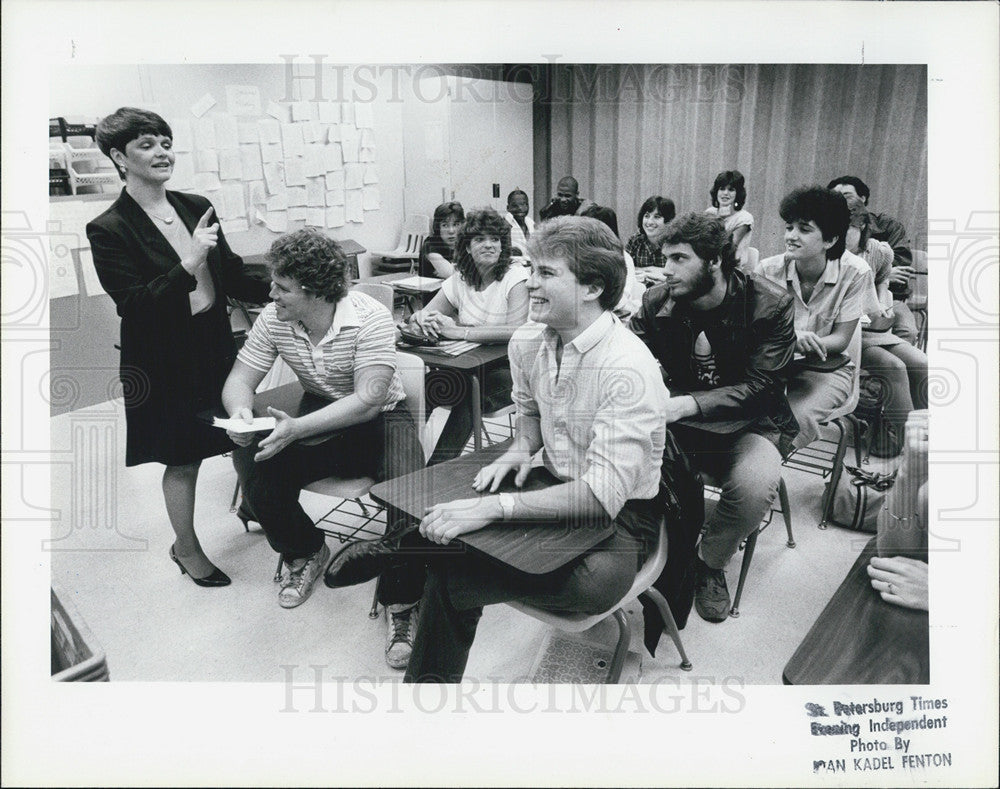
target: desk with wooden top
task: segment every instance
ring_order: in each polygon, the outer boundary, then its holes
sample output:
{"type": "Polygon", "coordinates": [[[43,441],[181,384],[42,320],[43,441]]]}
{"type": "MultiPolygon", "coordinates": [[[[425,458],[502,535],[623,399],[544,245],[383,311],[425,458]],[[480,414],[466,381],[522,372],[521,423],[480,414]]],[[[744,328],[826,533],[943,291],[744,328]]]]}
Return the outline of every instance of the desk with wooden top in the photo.
{"type": "Polygon", "coordinates": [[[929,656],[929,621],[927,612],[902,607],[884,601],[872,587],[866,568],[875,551],[874,537],[865,548],[783,670],[784,684],[928,684],[930,679],[929,656]]]}
{"type": "Polygon", "coordinates": [[[507,343],[484,344],[454,356],[430,348],[411,345],[399,342],[397,348],[417,356],[423,360],[428,367],[444,370],[451,370],[469,376],[471,387],[474,447],[477,451],[482,449],[482,403],[481,380],[487,371],[506,362],[508,347],[507,343]]]}
{"type": "MultiPolygon", "coordinates": [[[[498,522],[462,535],[457,541],[523,572],[535,574],[550,572],[593,547],[613,533],[614,523],[607,515],[591,518],[537,520],[525,523],[511,522],[498,522]]],[[[510,445],[508,441],[377,484],[371,490],[369,495],[380,504],[396,508],[419,521],[433,505],[461,499],[484,496],[471,486],[479,470],[500,457],[510,445]]],[[[515,492],[519,490],[540,490],[559,482],[545,468],[534,468],[521,489],[514,488],[512,471],[504,481],[497,492],[515,492]]]]}

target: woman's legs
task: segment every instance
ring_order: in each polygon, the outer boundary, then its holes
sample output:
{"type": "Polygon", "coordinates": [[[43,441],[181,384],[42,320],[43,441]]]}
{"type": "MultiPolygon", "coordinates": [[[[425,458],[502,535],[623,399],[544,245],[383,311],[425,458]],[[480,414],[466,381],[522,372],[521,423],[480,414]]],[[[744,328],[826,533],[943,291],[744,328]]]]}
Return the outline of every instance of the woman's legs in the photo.
{"type": "Polygon", "coordinates": [[[909,388],[913,408],[920,410],[928,408],[927,394],[928,360],[925,353],[913,345],[903,343],[884,349],[903,362],[909,381],[909,388]]]}
{"type": "Polygon", "coordinates": [[[174,554],[193,578],[203,578],[211,574],[215,568],[205,555],[196,536],[193,522],[196,484],[201,460],[185,465],[165,467],[162,480],[162,486],[168,517],[175,533],[174,554]]]}
{"type": "Polygon", "coordinates": [[[885,417],[895,428],[901,428],[913,406],[910,394],[910,385],[906,365],[891,352],[893,348],[885,347],[869,347],[862,351],[862,367],[884,386],[885,396],[883,407],[885,417]]]}

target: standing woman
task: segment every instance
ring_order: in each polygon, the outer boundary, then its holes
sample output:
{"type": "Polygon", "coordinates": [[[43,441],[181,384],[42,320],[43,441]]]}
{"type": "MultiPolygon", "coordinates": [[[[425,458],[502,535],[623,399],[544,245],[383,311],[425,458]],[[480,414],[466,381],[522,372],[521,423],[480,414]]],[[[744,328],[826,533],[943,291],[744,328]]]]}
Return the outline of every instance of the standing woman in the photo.
{"type": "MultiPolygon", "coordinates": [[[[479,343],[507,343],[516,329],[527,321],[529,299],[525,284],[530,272],[522,265],[512,265],[509,225],[494,209],[471,210],[460,232],[456,250],[455,271],[427,306],[413,315],[410,320],[428,335],[450,339],[462,339],[479,343]]],[[[428,411],[439,405],[451,408],[449,416],[428,466],[459,456],[473,430],[471,394],[460,385],[454,375],[443,372],[428,374],[427,389],[428,411]]],[[[487,371],[483,384],[485,411],[493,410],[511,402],[512,379],[508,367],[487,371]]]]}
{"type": "Polygon", "coordinates": [[[143,110],[124,106],[98,123],[96,139],[101,151],[111,159],[126,184],[118,200],[86,227],[100,283],[115,302],[121,321],[121,368],[127,424],[126,467],[154,461],[165,465],[162,486],[167,512],[176,537],[168,554],[181,570],[200,586],[227,586],[231,580],[204,555],[193,526],[195,490],[201,460],[234,449],[225,432],[196,420],[196,412],[216,405],[236,352],[226,307],[226,296],[257,303],[268,301],[268,284],[244,274],[241,258],[231,251],[214,218],[211,203],[202,196],[166,191],[175,160],[170,127],[158,114],[143,110]]]}
{"type": "Polygon", "coordinates": [[[738,170],[719,172],[710,191],[711,207],[706,209],[706,213],[723,219],[725,228],[729,234],[738,258],[742,264],[745,260],[745,252],[749,244],[754,221],[753,215],[744,209],[747,196],[744,177],[738,170]]]}
{"type": "Polygon", "coordinates": [[[641,206],[637,220],[638,232],[632,235],[626,243],[625,250],[633,259],[638,279],[645,284],[657,284],[665,279],[662,269],[665,264],[660,247],[654,240],[656,233],[675,217],[676,212],[673,200],[660,196],[651,196],[641,206]]]}
{"type": "Polygon", "coordinates": [[[446,279],[451,276],[454,270],[453,264],[459,231],[465,219],[465,214],[461,203],[453,201],[440,204],[434,211],[432,226],[432,235],[426,239],[421,249],[418,272],[420,276],[446,279]]]}

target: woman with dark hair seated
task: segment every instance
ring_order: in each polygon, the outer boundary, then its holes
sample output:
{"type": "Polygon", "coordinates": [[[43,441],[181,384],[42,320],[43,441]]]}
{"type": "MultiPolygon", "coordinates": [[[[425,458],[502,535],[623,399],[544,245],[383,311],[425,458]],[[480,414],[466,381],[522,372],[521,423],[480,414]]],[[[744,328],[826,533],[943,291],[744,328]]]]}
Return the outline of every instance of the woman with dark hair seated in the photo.
{"type": "Polygon", "coordinates": [[[459,231],[465,219],[465,214],[461,203],[453,201],[440,204],[434,211],[432,227],[432,235],[425,240],[420,252],[419,271],[420,276],[445,279],[451,276],[454,271],[453,263],[459,231]]]}
{"type": "Polygon", "coordinates": [[[168,517],[176,536],[168,555],[199,586],[227,586],[231,580],[206,557],[194,529],[195,490],[201,460],[234,449],[225,432],[199,421],[195,414],[216,404],[236,354],[227,308],[227,296],[259,304],[268,301],[269,284],[244,274],[240,257],[231,251],[213,214],[212,204],[202,196],[166,190],[175,162],[171,128],[158,114],[126,106],[99,121],[96,138],[100,150],[111,159],[125,183],[119,199],[86,227],[100,283],[115,302],[121,321],[121,366],[127,430],[125,466],[154,462],[164,464],[162,487],[168,517]]]}
{"type": "Polygon", "coordinates": [[[660,249],[653,239],[657,231],[674,218],[676,211],[673,201],[661,196],[651,196],[642,204],[637,217],[638,232],[629,237],[624,250],[632,257],[636,270],[636,277],[645,284],[655,284],[664,281],[663,267],[665,262],[660,249]]]}
{"type": "MultiPolygon", "coordinates": [[[[622,321],[627,323],[640,308],[646,288],[638,279],[634,261],[628,251],[623,251],[623,260],[625,267],[626,280],[623,292],[613,311],[622,321]]],[[[581,216],[597,219],[610,228],[616,237],[620,239],[616,211],[606,207],[593,204],[581,212],[581,216]]]]}
{"type": "Polygon", "coordinates": [[[752,214],[744,209],[747,196],[744,177],[738,170],[719,172],[710,191],[711,205],[705,212],[723,219],[725,228],[729,234],[738,259],[743,263],[753,228],[754,218],[752,214]]]}
{"type": "MultiPolygon", "coordinates": [[[[530,273],[523,266],[511,264],[510,225],[493,209],[470,211],[459,233],[455,256],[455,273],[447,279],[429,304],[410,318],[427,335],[452,340],[459,339],[482,343],[507,343],[516,329],[528,320],[528,296],[525,283],[530,273]]],[[[428,410],[441,405],[452,409],[428,466],[460,455],[472,432],[472,405],[465,377],[449,371],[430,371],[427,381],[428,410]]],[[[508,368],[487,372],[484,383],[484,410],[489,411],[510,403],[512,381],[508,368]]]]}

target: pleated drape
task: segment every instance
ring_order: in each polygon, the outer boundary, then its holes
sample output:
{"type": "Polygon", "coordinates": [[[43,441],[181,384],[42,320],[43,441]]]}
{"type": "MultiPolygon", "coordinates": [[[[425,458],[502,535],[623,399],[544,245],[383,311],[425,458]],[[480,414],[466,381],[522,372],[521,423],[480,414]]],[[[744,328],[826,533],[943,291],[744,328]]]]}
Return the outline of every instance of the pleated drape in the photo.
{"type": "Polygon", "coordinates": [[[923,247],[927,222],[927,73],[924,65],[606,65],[556,65],[540,67],[535,110],[535,207],[545,205],[559,178],[570,173],[580,181],[582,195],[617,210],[623,239],[632,233],[638,209],[645,198],[658,193],[674,199],[680,212],[707,208],[711,184],[719,171],[737,169],[747,178],[747,208],[756,219],[753,243],[764,257],[782,251],[783,224],[777,212],[781,198],[795,186],[827,182],[838,175],[859,175],[871,188],[870,208],[899,218],[917,247],[923,247]]]}

